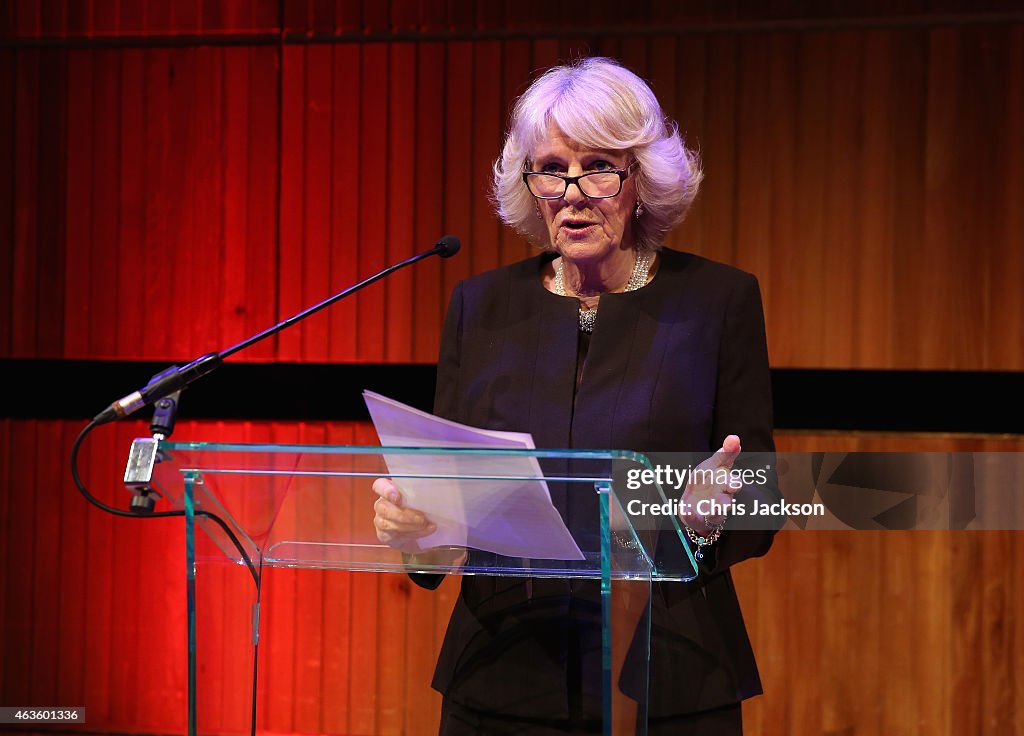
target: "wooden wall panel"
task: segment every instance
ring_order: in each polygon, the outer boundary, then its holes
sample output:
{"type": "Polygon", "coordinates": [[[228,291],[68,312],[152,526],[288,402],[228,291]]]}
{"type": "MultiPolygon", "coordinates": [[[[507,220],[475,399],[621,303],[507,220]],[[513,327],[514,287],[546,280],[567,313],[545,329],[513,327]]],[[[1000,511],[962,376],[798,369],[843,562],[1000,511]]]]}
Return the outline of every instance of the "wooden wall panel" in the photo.
{"type": "MultiPolygon", "coordinates": [[[[116,519],[87,504],[71,482],[67,461],[79,422],[0,420],[0,523],[0,653],[0,691],[6,704],[85,704],[91,731],[169,733],[184,731],[186,694],[184,538],[180,519],[116,519]]],[[[260,728],[283,733],[429,733],[439,714],[439,697],[429,689],[430,676],[458,584],[452,579],[435,592],[421,590],[403,577],[276,569],[267,572],[264,585],[258,714],[260,728]],[[415,716],[401,708],[410,701],[419,704],[415,716]]],[[[200,681],[204,696],[200,718],[204,728],[241,732],[247,728],[251,663],[247,657],[252,583],[243,567],[203,564],[198,577],[200,681]]],[[[184,422],[177,428],[182,437],[255,442],[375,443],[372,426],[338,423],[311,424],[184,422]]],[[[98,430],[83,446],[81,471],[91,491],[104,502],[126,509],[128,496],[119,480],[131,438],[146,431],[142,423],[127,423],[98,430]]],[[[372,507],[345,509],[348,514],[372,515],[372,507]]]]}
{"type": "MultiPolygon", "coordinates": [[[[415,117],[416,107],[416,46],[411,44],[389,44],[387,48],[389,72],[387,76],[388,116],[387,140],[390,141],[387,168],[386,211],[384,218],[388,228],[383,257],[384,264],[396,263],[412,256],[422,248],[416,246],[414,212],[417,191],[414,186],[417,162],[415,117]]],[[[409,268],[390,276],[384,305],[385,321],[392,322],[397,315],[408,324],[414,311],[414,274],[409,268]]],[[[407,328],[402,330],[385,330],[383,358],[385,362],[399,362],[412,357],[413,343],[411,330],[407,328]]]]}
{"type": "MultiPolygon", "coordinates": [[[[737,565],[734,575],[765,687],[765,695],[744,703],[745,721],[752,732],[769,736],[795,734],[885,733],[892,734],[1018,734],[1024,715],[1021,678],[1016,665],[1024,651],[1019,623],[1024,597],[1017,575],[1024,562],[1024,538],[1019,532],[999,531],[977,532],[810,532],[784,531],[766,557],[737,565]]],[[[1024,441],[1019,437],[951,436],[821,432],[779,432],[776,437],[779,452],[1022,452],[1024,441]]]]}
{"type": "MultiPolygon", "coordinates": [[[[416,49],[416,85],[415,136],[416,156],[414,162],[413,180],[416,192],[425,192],[440,188],[438,173],[444,168],[444,120],[445,98],[433,85],[433,80],[443,77],[445,65],[445,46],[439,43],[419,43],[416,49]]],[[[442,274],[443,264],[433,259],[418,263],[413,273],[414,305],[410,321],[413,360],[427,362],[436,361],[437,346],[440,342],[441,326],[449,295],[444,289],[442,274]]],[[[442,211],[432,198],[414,197],[413,211],[415,244],[429,242],[444,230],[442,211]]]]}
{"type": "MultiPolygon", "coordinates": [[[[1024,17],[984,23],[953,15],[885,16],[873,28],[857,26],[857,15],[831,20],[803,7],[807,25],[776,26],[735,7],[719,5],[708,24],[652,31],[660,5],[636,9],[637,23],[615,34],[550,31],[524,40],[489,24],[525,22],[510,4],[494,9],[406,8],[377,3],[286,3],[287,27],[312,29],[314,43],[244,35],[266,17],[266,5],[144,5],[144,18],[127,21],[122,8],[96,2],[82,19],[54,9],[36,18],[25,3],[9,18],[23,38],[6,52],[10,131],[0,176],[11,190],[9,256],[0,275],[9,295],[0,335],[0,356],[182,360],[236,343],[450,232],[462,237],[466,250],[450,262],[420,264],[236,358],[240,360],[432,362],[444,308],[455,280],[528,255],[532,248],[496,222],[486,194],[509,107],[537,69],[587,53],[614,55],[648,78],[705,162],[706,181],[689,219],[667,242],[755,272],[763,282],[772,364],[778,367],[1019,370],[1024,366],[1024,343],[1003,336],[1022,332],[1024,263],[1019,201],[1024,200],[1024,164],[1014,140],[1024,96],[1020,78],[1024,17]],[[251,46],[176,47],[166,36],[133,35],[119,25],[154,28],[181,22],[182,34],[236,22],[234,42],[251,46]],[[101,23],[127,47],[93,48],[71,30],[82,23],[101,23]],[[394,35],[404,28],[457,28],[466,23],[476,30],[441,38],[394,35]],[[326,27],[371,33],[368,39],[315,37],[326,27]],[[70,48],[32,47],[33,34],[70,48]]],[[[779,5],[771,17],[801,17],[779,5]]]]}
{"type": "MultiPolygon", "coordinates": [[[[762,734],[882,733],[893,734],[1014,734],[1024,713],[1024,688],[1017,665],[1024,653],[1018,622],[1024,615],[1024,592],[1016,573],[1024,563],[1024,540],[1016,532],[782,532],[767,556],[738,565],[734,574],[767,693],[744,704],[749,731],[762,734]]],[[[184,729],[185,637],[184,542],[180,520],[128,520],[113,518],[88,505],[70,482],[66,459],[80,424],[66,421],[0,421],[0,598],[0,685],[6,702],[86,704],[91,731],[175,733],[184,729]]],[[[433,733],[440,700],[428,685],[458,584],[453,578],[431,593],[401,577],[276,569],[267,572],[262,609],[260,728],[282,733],[433,733]]],[[[203,566],[200,573],[202,678],[207,696],[202,722],[221,730],[245,730],[250,664],[246,657],[251,579],[237,566],[203,566]]],[[[789,432],[778,434],[779,451],[1022,452],[1022,438],[789,432]]],[[[369,425],[185,422],[177,429],[180,437],[257,442],[372,443],[375,439],[369,425]]],[[[119,480],[130,438],[145,431],[142,423],[126,423],[100,429],[83,448],[83,476],[98,498],[123,508],[128,497],[119,480]]],[[[345,508],[339,514],[371,513],[365,508],[345,508]]]]}

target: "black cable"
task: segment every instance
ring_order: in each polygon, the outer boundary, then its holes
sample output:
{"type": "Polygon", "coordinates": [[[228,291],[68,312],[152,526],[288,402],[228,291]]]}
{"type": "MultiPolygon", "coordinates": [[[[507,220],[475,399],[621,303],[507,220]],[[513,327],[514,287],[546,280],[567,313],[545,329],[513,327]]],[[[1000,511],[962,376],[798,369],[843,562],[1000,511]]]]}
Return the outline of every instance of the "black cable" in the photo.
{"type": "MultiPolygon", "coordinates": [[[[87,501],[106,512],[118,516],[136,519],[145,518],[185,517],[185,510],[156,512],[141,514],[126,511],[109,506],[93,496],[82,482],[78,472],[77,463],[77,458],[80,446],[87,435],[97,426],[98,422],[94,419],[80,432],[73,445],[71,453],[71,471],[72,477],[77,487],[87,501]]],[[[258,592],[260,589],[260,576],[241,543],[226,522],[218,516],[205,510],[196,510],[193,516],[200,516],[211,520],[220,526],[238,551],[251,574],[258,592]]]]}

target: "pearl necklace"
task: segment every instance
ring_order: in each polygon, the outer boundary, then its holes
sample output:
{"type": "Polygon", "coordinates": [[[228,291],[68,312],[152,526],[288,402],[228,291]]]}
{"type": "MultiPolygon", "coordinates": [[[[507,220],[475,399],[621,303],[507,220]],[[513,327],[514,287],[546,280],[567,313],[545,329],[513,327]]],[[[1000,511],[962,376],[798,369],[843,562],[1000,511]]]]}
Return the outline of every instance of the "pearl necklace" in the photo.
{"type": "MultiPolygon", "coordinates": [[[[624,292],[637,290],[647,283],[652,257],[652,252],[646,250],[642,251],[638,250],[636,256],[632,272],[624,288],[624,292]]],[[[591,309],[586,309],[581,305],[579,309],[579,330],[588,333],[593,333],[596,324],[597,312],[597,306],[591,309]]],[[[554,291],[559,296],[567,296],[564,278],[564,258],[559,258],[556,267],[556,272],[553,284],[554,291]]]]}

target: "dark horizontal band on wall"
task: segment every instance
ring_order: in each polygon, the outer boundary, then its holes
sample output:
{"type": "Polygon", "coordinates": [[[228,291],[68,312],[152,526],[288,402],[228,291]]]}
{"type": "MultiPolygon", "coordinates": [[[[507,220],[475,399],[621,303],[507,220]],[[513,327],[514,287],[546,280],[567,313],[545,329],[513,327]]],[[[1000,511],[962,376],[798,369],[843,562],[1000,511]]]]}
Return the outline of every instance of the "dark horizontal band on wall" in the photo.
{"type": "MultiPolygon", "coordinates": [[[[773,369],[772,376],[776,428],[1024,434],[1024,372],[981,372],[773,369]]],[[[431,410],[436,373],[435,365],[397,364],[228,363],[190,386],[182,397],[179,419],[324,420],[368,420],[361,391],[369,389],[427,411],[431,410]]],[[[0,398],[0,418],[87,419],[94,416],[111,403],[144,386],[149,379],[169,366],[156,362],[140,362],[0,359],[4,388],[0,398]]],[[[149,417],[148,408],[138,416],[149,417]]]]}

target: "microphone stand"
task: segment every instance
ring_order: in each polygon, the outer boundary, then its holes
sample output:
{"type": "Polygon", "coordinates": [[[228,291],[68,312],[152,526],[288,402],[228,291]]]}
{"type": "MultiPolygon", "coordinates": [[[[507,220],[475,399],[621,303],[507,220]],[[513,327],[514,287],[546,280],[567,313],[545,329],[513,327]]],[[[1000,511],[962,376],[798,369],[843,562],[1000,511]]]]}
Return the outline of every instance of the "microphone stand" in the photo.
{"type": "Polygon", "coordinates": [[[203,355],[183,367],[174,366],[155,376],[145,387],[114,402],[95,417],[93,421],[98,425],[124,418],[145,406],[186,387],[190,383],[210,373],[221,365],[224,359],[310,316],[400,269],[433,255],[449,258],[457,253],[461,244],[457,237],[449,235],[439,240],[431,250],[418,254],[391,266],[241,342],[220,352],[203,355]]]}
{"type": "MultiPolygon", "coordinates": [[[[161,461],[159,443],[173,433],[181,392],[192,382],[210,373],[222,364],[224,359],[294,324],[402,268],[433,255],[448,259],[460,250],[460,240],[449,234],[440,239],[433,248],[392,265],[346,289],[225,350],[201,356],[183,367],[172,366],[153,377],[145,387],[114,402],[97,415],[80,433],[73,444],[71,454],[71,472],[73,480],[85,499],[103,511],[122,517],[145,518],[188,517],[186,510],[154,512],[156,492],[151,485],[155,465],[161,461]],[[78,453],[85,438],[96,426],[125,418],[151,403],[156,405],[150,427],[152,437],[133,441],[124,480],[125,484],[133,493],[129,511],[118,510],[100,501],[88,491],[78,472],[78,453]]],[[[256,694],[258,647],[258,615],[261,595],[262,557],[259,572],[228,524],[217,515],[202,509],[195,509],[194,516],[206,518],[220,526],[239,553],[255,582],[253,677],[250,726],[252,735],[256,733],[256,694]]],[[[190,576],[187,586],[190,636],[194,635],[195,585],[194,577],[190,576]]],[[[195,712],[189,714],[189,734],[196,733],[195,712]]],[[[195,654],[189,649],[189,673],[195,672],[195,654]]],[[[194,704],[194,682],[190,682],[189,702],[194,704]]]]}

